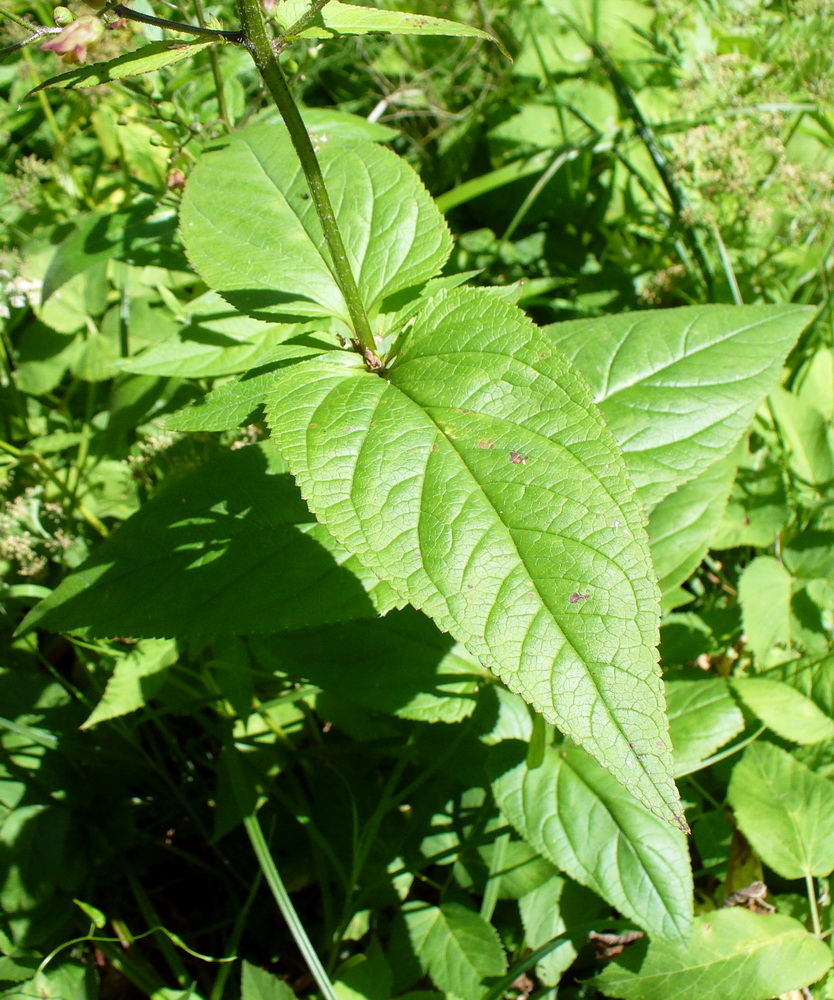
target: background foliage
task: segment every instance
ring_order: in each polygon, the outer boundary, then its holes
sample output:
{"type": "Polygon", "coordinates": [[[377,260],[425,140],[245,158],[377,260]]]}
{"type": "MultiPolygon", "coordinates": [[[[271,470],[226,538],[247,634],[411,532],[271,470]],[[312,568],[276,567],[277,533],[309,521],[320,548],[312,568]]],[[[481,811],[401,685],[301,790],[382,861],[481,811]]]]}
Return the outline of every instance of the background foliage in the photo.
{"type": "MultiPolygon", "coordinates": [[[[397,9],[457,19],[499,36],[512,62],[493,44],[462,37],[363,36],[295,42],[284,58],[310,126],[387,144],[417,171],[451,230],[422,251],[494,292],[496,314],[515,299],[586,377],[652,515],[648,533],[664,603],[660,653],[678,779],[692,838],[655,818],[583,752],[549,728],[463,649],[338,546],[311,516],[267,437],[251,366],[313,355],[316,330],[232,313],[192,270],[177,227],[183,184],[207,146],[252,121],[276,124],[245,51],[202,44],[155,72],[81,89],[35,89],[63,69],[51,53],[27,46],[0,63],[3,122],[0,225],[4,367],[0,396],[0,601],[6,616],[0,662],[3,758],[0,780],[0,981],[7,997],[288,998],[316,991],[294,942],[276,915],[241,823],[257,804],[274,859],[342,1000],[449,994],[468,1000],[557,991],[560,997],[722,997],[764,999],[808,986],[820,1000],[834,994],[830,957],[834,732],[834,358],[831,321],[833,20],[828,3],[491,1],[411,3],[397,9]],[[648,311],[637,324],[621,312],[707,303],[814,307],[786,326],[726,345],[716,336],[678,378],[715,438],[692,438],[685,475],[669,476],[618,436],[618,420],[651,395],[653,371],[618,395],[599,379],[606,357],[655,358],[669,326],[648,311]],[[707,391],[728,367],[750,385],[749,407],[739,415],[740,383],[720,406],[707,391]],[[586,938],[589,931],[649,931],[615,957],[586,938]],[[214,388],[213,422],[172,413],[214,388]],[[776,914],[742,894],[763,879],[776,914]],[[177,581],[199,561],[200,573],[186,592],[177,581]],[[28,632],[13,630],[41,599],[28,632]]],[[[157,27],[132,24],[108,31],[89,57],[102,61],[164,36],[157,27]]],[[[235,24],[232,6],[212,5],[171,15],[235,24]]],[[[49,26],[51,4],[3,8],[49,26]]],[[[8,42],[25,33],[6,21],[8,42]]]]}

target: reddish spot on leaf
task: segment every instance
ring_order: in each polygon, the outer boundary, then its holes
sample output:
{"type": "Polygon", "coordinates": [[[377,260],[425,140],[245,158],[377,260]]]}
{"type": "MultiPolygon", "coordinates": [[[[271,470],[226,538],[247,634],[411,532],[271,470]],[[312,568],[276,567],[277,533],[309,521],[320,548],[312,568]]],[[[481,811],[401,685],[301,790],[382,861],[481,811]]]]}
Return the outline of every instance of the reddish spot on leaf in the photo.
{"type": "Polygon", "coordinates": [[[439,450],[439,446],[437,442],[433,442],[431,450],[435,452],[439,450]]]}
{"type": "Polygon", "coordinates": [[[569,600],[571,604],[575,604],[581,600],[587,600],[590,596],[590,592],[583,594],[577,592],[573,592],[570,597],[569,600]]]}
{"type": "Polygon", "coordinates": [[[511,463],[519,465],[523,465],[527,463],[529,456],[523,455],[515,451],[510,451],[510,459],[511,463]]]}
{"type": "Polygon", "coordinates": [[[485,449],[494,447],[494,441],[487,439],[482,439],[475,444],[477,448],[485,449]]]}
{"type": "Polygon", "coordinates": [[[308,425],[308,429],[316,429],[318,425],[315,423],[311,423],[308,425]]]}

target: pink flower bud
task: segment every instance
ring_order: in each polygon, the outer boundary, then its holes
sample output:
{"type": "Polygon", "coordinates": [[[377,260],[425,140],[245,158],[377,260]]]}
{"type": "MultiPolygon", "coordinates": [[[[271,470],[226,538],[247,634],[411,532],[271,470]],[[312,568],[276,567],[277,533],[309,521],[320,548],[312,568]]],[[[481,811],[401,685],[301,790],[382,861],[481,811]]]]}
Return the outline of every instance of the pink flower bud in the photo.
{"type": "Polygon", "coordinates": [[[79,63],[85,60],[87,53],[87,47],[95,43],[102,37],[105,27],[99,18],[92,16],[83,16],[69,24],[55,38],[41,45],[42,50],[51,50],[62,56],[66,63],[79,63]]]}

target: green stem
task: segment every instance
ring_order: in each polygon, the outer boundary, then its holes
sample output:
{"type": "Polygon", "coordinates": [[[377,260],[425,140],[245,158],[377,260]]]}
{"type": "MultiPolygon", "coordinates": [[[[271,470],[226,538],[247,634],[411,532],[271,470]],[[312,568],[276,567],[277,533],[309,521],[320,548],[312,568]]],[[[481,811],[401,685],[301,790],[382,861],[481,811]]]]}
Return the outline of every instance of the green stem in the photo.
{"type": "Polygon", "coordinates": [[[812,875],[806,873],[805,878],[806,888],[809,904],[813,932],[816,937],[820,938],[822,933],[816,895],[816,890],[812,875]]]}
{"type": "Polygon", "coordinates": [[[0,15],[6,19],[11,21],[21,27],[30,32],[36,31],[43,26],[36,25],[26,20],[4,6],[0,6],[0,15]]]}
{"type": "Polygon", "coordinates": [[[243,819],[244,825],[264,876],[276,902],[305,961],[325,1000],[337,1000],[333,985],[324,969],[293,904],[273,860],[256,815],[253,813],[243,819]]]}
{"type": "MultiPolygon", "coordinates": [[[[230,117],[226,100],[224,82],[220,69],[217,47],[211,46],[208,54],[217,98],[220,117],[227,131],[232,132],[233,124],[230,117]]],[[[201,27],[206,27],[204,10],[202,0],[194,0],[194,4],[198,22],[201,27]]]]}
{"type": "Polygon", "coordinates": [[[208,36],[221,37],[228,41],[240,43],[242,39],[241,32],[215,29],[200,26],[190,25],[141,13],[118,3],[113,8],[114,12],[126,19],[174,31],[201,36],[208,36]]]}
{"type": "Polygon", "coordinates": [[[284,121],[305,176],[331,257],[334,277],[343,295],[357,341],[354,345],[364,357],[370,368],[380,368],[373,335],[345,249],[343,241],[315,151],[297,105],[290,91],[268,35],[261,0],[237,0],[237,10],[243,28],[246,45],[284,121]]]}

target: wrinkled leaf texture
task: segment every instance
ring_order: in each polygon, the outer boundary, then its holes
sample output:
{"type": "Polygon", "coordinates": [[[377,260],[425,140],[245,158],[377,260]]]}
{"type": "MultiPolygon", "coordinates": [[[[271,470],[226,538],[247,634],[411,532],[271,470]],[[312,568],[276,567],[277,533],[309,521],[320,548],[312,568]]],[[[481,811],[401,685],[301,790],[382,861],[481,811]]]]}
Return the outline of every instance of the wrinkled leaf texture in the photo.
{"type": "Polygon", "coordinates": [[[335,351],[276,373],[265,405],[273,436],[314,513],[348,550],[416,607],[420,607],[546,717],[585,746],[648,805],[672,821],[681,823],[655,648],[658,637],[658,599],[641,512],[634,500],[619,449],[591,400],[586,385],[519,309],[483,291],[460,289],[433,299],[416,321],[409,348],[383,377],[367,372],[357,355],[335,351]]]}
{"type": "MultiPolygon", "coordinates": [[[[337,316],[349,324],[349,314],[332,269],[332,264],[317,215],[286,128],[278,124],[257,124],[217,142],[215,150],[203,156],[189,178],[181,208],[181,228],[188,256],[205,281],[241,311],[267,320],[296,316],[337,316]]],[[[314,133],[322,172],[362,299],[372,316],[386,296],[432,278],[452,251],[450,233],[417,175],[391,151],[364,140],[352,140],[325,133],[314,133]]]]}

